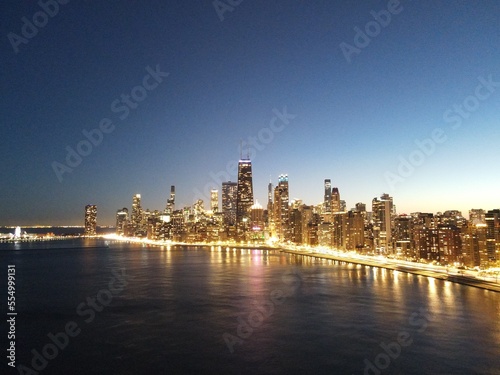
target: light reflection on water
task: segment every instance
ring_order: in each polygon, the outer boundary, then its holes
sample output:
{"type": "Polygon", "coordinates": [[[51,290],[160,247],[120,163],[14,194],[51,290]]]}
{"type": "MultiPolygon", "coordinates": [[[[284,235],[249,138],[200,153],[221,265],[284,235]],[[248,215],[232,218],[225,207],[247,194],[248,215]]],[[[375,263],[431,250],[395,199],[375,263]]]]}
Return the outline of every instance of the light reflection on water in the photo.
{"type": "Polygon", "coordinates": [[[40,348],[47,342],[47,334],[61,329],[68,320],[75,320],[82,328],[82,334],[47,368],[47,373],[91,374],[96,373],[208,373],[296,373],[333,374],[337,373],[362,374],[366,359],[373,362],[382,349],[380,344],[394,341],[400,331],[410,332],[413,342],[383,373],[425,374],[445,374],[498,373],[500,300],[499,294],[429,278],[383,269],[264,250],[211,247],[206,248],[170,246],[152,247],[131,244],[111,243],[109,248],[69,250],[24,250],[7,252],[1,262],[15,262],[21,280],[17,291],[21,316],[18,326],[19,341],[18,356],[21,363],[30,364],[30,349],[40,348]],[[88,325],[74,312],[77,305],[107,286],[114,266],[126,269],[129,285],[88,325]],[[264,318],[249,335],[236,344],[232,355],[223,339],[225,333],[238,337],[238,326],[261,306],[272,302],[272,293],[277,291],[288,293],[280,305],[273,302],[273,312],[264,318]],[[430,320],[421,333],[410,323],[410,317],[424,308],[430,320]]]}

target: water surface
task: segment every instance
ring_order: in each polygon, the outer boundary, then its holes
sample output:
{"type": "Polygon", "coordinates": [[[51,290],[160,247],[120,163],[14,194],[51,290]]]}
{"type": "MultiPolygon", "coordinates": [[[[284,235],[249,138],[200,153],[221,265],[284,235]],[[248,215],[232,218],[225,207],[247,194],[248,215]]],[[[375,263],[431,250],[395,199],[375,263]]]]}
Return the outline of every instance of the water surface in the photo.
{"type": "MultiPolygon", "coordinates": [[[[166,247],[145,247],[137,244],[105,243],[101,240],[73,240],[41,243],[1,244],[1,276],[6,281],[6,264],[16,264],[17,323],[16,328],[17,363],[31,367],[34,350],[42,353],[44,347],[52,342],[47,335],[63,331],[68,323],[73,322],[80,330],[46,365],[40,374],[193,374],[206,373],[229,374],[373,374],[500,374],[500,294],[493,292],[420,276],[371,267],[359,266],[271,251],[220,248],[166,247]]],[[[4,302],[7,296],[3,286],[0,296],[4,302]]],[[[1,367],[8,368],[3,357],[1,367]]]]}

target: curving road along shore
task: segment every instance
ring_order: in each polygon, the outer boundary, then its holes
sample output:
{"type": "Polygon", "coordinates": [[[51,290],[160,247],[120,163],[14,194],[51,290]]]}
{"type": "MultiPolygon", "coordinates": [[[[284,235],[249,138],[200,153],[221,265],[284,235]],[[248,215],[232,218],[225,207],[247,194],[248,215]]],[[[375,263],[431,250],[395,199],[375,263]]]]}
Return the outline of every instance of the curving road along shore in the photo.
{"type": "Polygon", "coordinates": [[[465,285],[484,289],[500,293],[500,284],[479,279],[473,277],[458,275],[453,275],[433,269],[426,269],[417,265],[419,264],[408,266],[403,264],[399,264],[394,261],[389,260],[385,263],[376,260],[372,260],[349,257],[347,254],[344,256],[340,256],[310,251],[295,250],[283,248],[280,251],[287,253],[332,260],[349,263],[382,268],[415,274],[462,284],[465,285]]]}

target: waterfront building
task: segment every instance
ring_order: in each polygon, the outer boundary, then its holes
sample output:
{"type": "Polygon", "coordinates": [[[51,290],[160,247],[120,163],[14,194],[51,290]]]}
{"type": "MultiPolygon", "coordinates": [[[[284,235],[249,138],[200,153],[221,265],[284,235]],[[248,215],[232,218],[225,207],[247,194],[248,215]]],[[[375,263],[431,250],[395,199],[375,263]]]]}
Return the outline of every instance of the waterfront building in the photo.
{"type": "Polygon", "coordinates": [[[143,212],[141,204],[141,194],[134,194],[132,202],[132,209],[130,221],[131,235],[134,236],[143,236],[144,232],[143,223],[143,212]]]}
{"type": "Polygon", "coordinates": [[[396,217],[394,222],[393,235],[392,237],[394,242],[393,247],[396,256],[399,258],[416,260],[417,258],[414,252],[414,248],[411,241],[412,221],[410,216],[404,214],[396,217]]]}
{"type": "Polygon", "coordinates": [[[462,256],[464,265],[471,267],[475,267],[488,264],[487,247],[487,225],[484,223],[478,223],[474,220],[470,220],[467,228],[462,236],[462,256]]]}
{"type": "Polygon", "coordinates": [[[280,241],[287,241],[291,239],[290,217],[289,212],[289,188],[288,175],[283,174],[278,177],[278,184],[275,188],[274,199],[274,219],[276,231],[277,236],[280,241]]]}
{"type": "Polygon", "coordinates": [[[392,253],[392,220],[394,212],[393,202],[393,198],[387,194],[383,194],[379,199],[375,197],[372,201],[372,211],[373,233],[375,250],[381,254],[388,254],[392,253]]]}
{"type": "Polygon", "coordinates": [[[485,215],[485,220],[487,228],[486,238],[487,252],[487,260],[488,264],[484,266],[490,266],[494,265],[496,261],[500,259],[500,209],[496,209],[494,210],[489,210],[485,215]]]}
{"type": "Polygon", "coordinates": [[[227,225],[236,225],[237,200],[237,183],[229,181],[222,183],[222,211],[224,218],[224,223],[227,225]]]}
{"type": "Polygon", "coordinates": [[[128,208],[123,208],[119,210],[118,210],[116,214],[116,234],[121,235],[127,235],[126,230],[127,232],[127,226],[129,218],[128,208]]]}
{"type": "Polygon", "coordinates": [[[245,235],[249,228],[249,211],[254,202],[253,193],[252,165],[250,159],[240,159],[238,165],[237,195],[236,210],[236,225],[238,240],[245,240],[245,235]]]}
{"type": "Polygon", "coordinates": [[[85,208],[85,225],[84,234],[87,236],[95,236],[97,233],[97,206],[95,205],[86,205],[85,208]]]}

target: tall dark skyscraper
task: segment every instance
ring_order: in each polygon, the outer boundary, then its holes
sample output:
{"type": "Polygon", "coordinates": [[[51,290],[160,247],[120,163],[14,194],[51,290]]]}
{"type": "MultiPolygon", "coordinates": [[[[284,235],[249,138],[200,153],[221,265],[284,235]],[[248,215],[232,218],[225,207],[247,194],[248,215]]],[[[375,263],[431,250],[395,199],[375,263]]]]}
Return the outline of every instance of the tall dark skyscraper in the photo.
{"type": "Polygon", "coordinates": [[[167,201],[167,203],[166,210],[167,214],[172,214],[175,209],[175,186],[172,185],[170,191],[170,196],[167,201]]]}
{"type": "Polygon", "coordinates": [[[485,215],[485,221],[487,226],[486,235],[486,241],[487,261],[493,263],[497,260],[500,253],[500,209],[496,209],[488,211],[485,215]]]}
{"type": "Polygon", "coordinates": [[[237,182],[222,182],[222,211],[224,219],[225,224],[232,225],[236,225],[236,218],[237,196],[237,182]]]}
{"type": "Polygon", "coordinates": [[[342,211],[341,208],[340,196],[339,189],[336,187],[335,186],[332,190],[331,207],[332,212],[338,212],[342,211]]]}
{"type": "Polygon", "coordinates": [[[238,226],[242,229],[242,225],[245,221],[249,219],[249,210],[253,203],[253,191],[252,172],[252,168],[251,161],[247,159],[243,159],[239,161],[238,168],[237,195],[237,203],[236,222],[238,226]]]}
{"type": "Polygon", "coordinates": [[[96,219],[97,217],[97,206],[95,205],[89,205],[85,206],[85,227],[84,234],[88,236],[96,235],[96,231],[97,223],[96,219]]]}
{"type": "Polygon", "coordinates": [[[268,198],[267,207],[268,213],[271,217],[271,215],[273,208],[273,186],[271,180],[268,185],[268,198]]]}
{"type": "Polygon", "coordinates": [[[331,213],[332,211],[332,195],[331,180],[329,179],[325,179],[324,182],[324,212],[327,213],[331,213]]]}

